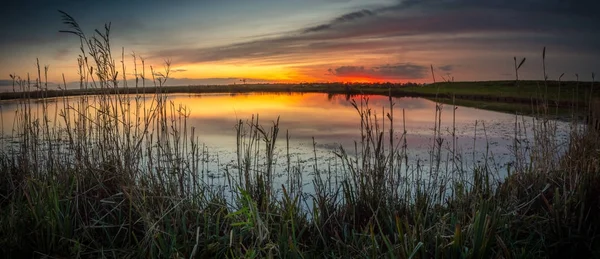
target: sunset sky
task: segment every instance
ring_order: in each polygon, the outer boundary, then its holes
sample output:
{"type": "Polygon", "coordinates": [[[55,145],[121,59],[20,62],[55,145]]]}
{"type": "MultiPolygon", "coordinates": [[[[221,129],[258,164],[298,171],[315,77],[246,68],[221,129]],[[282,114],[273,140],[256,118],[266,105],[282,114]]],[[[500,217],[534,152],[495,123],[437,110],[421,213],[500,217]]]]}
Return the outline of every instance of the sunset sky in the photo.
{"type": "Polygon", "coordinates": [[[528,58],[519,77],[526,79],[543,79],[541,49],[547,47],[547,68],[549,77],[556,79],[563,72],[566,79],[574,79],[577,72],[582,80],[591,80],[591,74],[600,70],[600,2],[584,0],[318,0],[271,0],[235,1],[231,0],[131,1],[91,1],[83,0],[41,1],[24,0],[6,2],[1,10],[0,65],[0,85],[10,85],[10,73],[24,77],[29,73],[36,73],[35,60],[39,58],[41,65],[50,65],[49,82],[60,83],[64,74],[68,82],[77,81],[77,56],[79,52],[79,42],[76,36],[57,32],[68,27],[62,23],[59,9],[71,14],[89,35],[108,22],[112,23],[112,44],[114,55],[120,63],[121,47],[125,48],[126,64],[131,64],[131,52],[144,57],[147,64],[159,67],[166,58],[172,60],[172,85],[237,83],[242,78],[252,82],[355,82],[360,81],[431,82],[430,64],[434,66],[437,77],[453,77],[458,81],[514,79],[513,57],[528,58]]]}

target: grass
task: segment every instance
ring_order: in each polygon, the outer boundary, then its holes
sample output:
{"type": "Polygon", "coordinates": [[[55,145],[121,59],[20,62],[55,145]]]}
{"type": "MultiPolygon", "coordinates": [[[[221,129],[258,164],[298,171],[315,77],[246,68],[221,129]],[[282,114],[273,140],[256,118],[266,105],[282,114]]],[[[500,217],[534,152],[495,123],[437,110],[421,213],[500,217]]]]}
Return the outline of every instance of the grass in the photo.
{"type": "MultiPolygon", "coordinates": [[[[449,105],[454,105],[468,107],[513,114],[536,116],[540,112],[539,109],[545,106],[534,104],[538,102],[532,101],[530,104],[518,102],[491,101],[481,100],[464,99],[450,98],[426,98],[433,101],[449,105]]],[[[555,119],[564,120],[578,119],[583,121],[586,115],[587,105],[583,105],[580,111],[575,111],[574,104],[570,107],[564,106],[555,106],[550,108],[550,112],[547,115],[555,119]]]]}
{"type": "Polygon", "coordinates": [[[548,81],[519,81],[518,87],[514,81],[493,81],[471,82],[441,82],[428,85],[424,87],[409,87],[404,90],[410,92],[428,94],[441,94],[461,96],[470,96],[491,97],[500,98],[500,100],[509,99],[519,100],[523,99],[529,103],[531,99],[540,100],[547,100],[550,102],[569,102],[589,103],[590,92],[596,97],[600,96],[600,93],[590,90],[593,86],[592,82],[562,81],[548,81]]]}
{"type": "MultiPolygon", "coordinates": [[[[15,124],[16,144],[0,154],[0,252],[6,257],[198,258],[213,257],[252,258],[378,257],[409,258],[533,258],[600,257],[600,218],[596,217],[600,211],[600,153],[598,131],[573,129],[566,154],[559,153],[556,138],[556,121],[548,120],[549,102],[542,102],[533,132],[522,132],[515,126],[514,159],[509,176],[501,181],[487,164],[471,167],[461,165],[457,156],[449,159],[440,155],[445,146],[441,133],[441,105],[436,106],[430,165],[426,171],[406,168],[406,130],[388,127],[404,117],[397,114],[377,114],[366,99],[353,100],[361,137],[353,148],[355,157],[343,146],[335,153],[343,168],[343,176],[336,180],[328,168],[320,168],[318,163],[304,164],[287,163],[285,183],[278,187],[274,181],[273,152],[277,145],[289,146],[289,135],[282,141],[278,120],[264,125],[257,116],[237,123],[237,160],[234,166],[223,169],[229,189],[218,188],[204,181],[201,146],[193,128],[187,126],[186,108],[165,101],[162,89],[168,78],[168,62],[163,76],[145,79],[146,66],[134,67],[136,78],[157,88],[151,99],[128,95],[119,86],[117,67],[109,47],[109,26],[90,37],[83,33],[73,18],[63,13],[69,32],[82,39],[80,66],[83,75],[82,84],[102,93],[71,101],[65,97],[65,107],[57,115],[46,112],[47,99],[40,100],[43,112],[37,117],[31,110],[33,99],[20,99],[15,124]],[[313,167],[313,193],[303,192],[301,168],[313,167]],[[533,135],[533,144],[519,141],[524,134],[533,135]]],[[[40,71],[36,80],[23,80],[15,76],[15,87],[23,90],[38,89],[43,95],[49,92],[40,71]]],[[[395,105],[390,97],[389,111],[395,105]]]]}

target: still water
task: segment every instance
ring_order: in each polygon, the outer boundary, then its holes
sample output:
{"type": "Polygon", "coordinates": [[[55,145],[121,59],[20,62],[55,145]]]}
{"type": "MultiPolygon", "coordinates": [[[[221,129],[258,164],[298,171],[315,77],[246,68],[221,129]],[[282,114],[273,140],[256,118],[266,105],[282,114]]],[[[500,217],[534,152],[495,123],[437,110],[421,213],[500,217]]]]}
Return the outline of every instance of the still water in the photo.
{"type": "MultiPolygon", "coordinates": [[[[368,105],[384,130],[384,143],[389,143],[390,120],[386,116],[390,111],[390,100],[383,96],[353,96],[318,94],[264,94],[204,94],[200,95],[180,94],[171,94],[166,97],[169,102],[187,107],[188,117],[186,126],[195,128],[195,133],[207,154],[206,166],[201,170],[206,170],[212,178],[219,178],[224,169],[236,164],[236,125],[240,120],[245,121],[258,115],[261,124],[268,128],[279,117],[280,134],[275,151],[275,171],[281,172],[286,160],[286,131],[289,135],[289,142],[292,159],[300,164],[312,164],[316,156],[320,163],[329,163],[341,146],[352,153],[356,143],[360,143],[361,137],[360,131],[361,123],[359,112],[351,105],[351,100],[355,100],[360,107],[361,100],[368,100],[368,105]]],[[[439,135],[442,139],[441,158],[452,157],[450,153],[453,148],[463,167],[470,168],[486,163],[501,175],[506,173],[507,164],[511,163],[514,159],[513,145],[515,136],[522,141],[532,140],[533,118],[465,107],[455,108],[451,105],[441,105],[440,113],[436,111],[436,102],[421,98],[393,98],[393,124],[396,141],[400,140],[402,134],[406,129],[406,148],[408,160],[408,168],[427,167],[432,165],[431,152],[435,143],[434,129],[437,121],[439,135]]],[[[2,122],[2,135],[6,137],[16,133],[15,122],[19,101],[4,101],[0,103],[2,122]]],[[[65,106],[66,101],[77,102],[78,97],[70,97],[66,99],[58,98],[48,104],[49,120],[56,120],[56,116],[65,106]]],[[[559,138],[566,139],[568,123],[558,123],[560,130],[559,138]]],[[[31,108],[35,112],[41,109],[39,102],[34,102],[31,108]]],[[[308,166],[300,171],[308,173],[314,171],[308,166]]],[[[55,127],[61,127],[61,123],[54,123],[55,127]]]]}

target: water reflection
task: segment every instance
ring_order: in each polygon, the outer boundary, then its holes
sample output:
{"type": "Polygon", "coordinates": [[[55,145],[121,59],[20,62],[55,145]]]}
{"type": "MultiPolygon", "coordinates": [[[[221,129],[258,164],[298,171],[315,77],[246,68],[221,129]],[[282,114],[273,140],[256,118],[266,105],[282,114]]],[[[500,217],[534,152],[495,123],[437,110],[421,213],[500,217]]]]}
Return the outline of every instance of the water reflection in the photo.
{"type": "MultiPolygon", "coordinates": [[[[300,159],[307,160],[312,157],[313,147],[313,137],[320,156],[332,156],[332,152],[341,145],[352,152],[355,142],[360,140],[360,116],[349,100],[349,96],[339,95],[290,93],[291,94],[205,94],[201,95],[179,94],[171,94],[167,96],[168,101],[174,104],[188,107],[189,117],[186,126],[195,128],[196,134],[212,153],[221,153],[220,163],[227,163],[235,160],[236,139],[235,126],[238,121],[249,119],[256,114],[263,125],[268,126],[279,117],[281,132],[289,131],[292,151],[300,159]]],[[[510,145],[512,144],[516,119],[514,115],[464,107],[456,109],[449,105],[443,105],[441,111],[441,134],[444,139],[444,153],[456,146],[457,153],[462,154],[464,164],[471,165],[484,162],[486,151],[493,154],[494,163],[502,170],[505,164],[512,160],[510,145]],[[452,134],[456,135],[455,144],[452,140],[452,134]]],[[[436,103],[423,98],[393,98],[394,127],[397,140],[405,128],[409,159],[412,162],[419,162],[426,165],[430,158],[429,154],[434,144],[434,128],[436,117],[436,103]]],[[[5,101],[0,103],[3,135],[9,135],[19,131],[14,127],[19,101],[5,101]]],[[[390,128],[390,122],[384,115],[390,112],[390,100],[383,96],[364,96],[368,101],[368,105],[386,130],[390,128]]],[[[77,104],[80,97],[59,98],[47,103],[49,119],[56,128],[62,125],[58,115],[66,106],[77,104]]],[[[42,114],[42,104],[34,102],[31,108],[35,113],[42,114]]],[[[281,155],[285,146],[281,140],[277,154],[281,155]]],[[[520,122],[529,122],[531,118],[519,118],[520,122]]],[[[363,96],[353,96],[358,104],[363,96]]],[[[384,143],[390,142],[385,138],[384,143]]]]}
{"type": "MultiPolygon", "coordinates": [[[[281,129],[289,130],[293,140],[298,143],[311,144],[313,136],[322,147],[334,147],[338,144],[349,146],[355,141],[360,139],[360,118],[358,113],[344,95],[329,96],[325,94],[288,94],[284,95],[266,94],[248,94],[246,95],[206,95],[200,96],[172,95],[168,98],[176,103],[182,103],[190,108],[190,125],[194,125],[202,133],[204,142],[211,146],[230,147],[234,144],[234,126],[239,119],[245,120],[257,113],[261,121],[268,124],[279,116],[281,129]]],[[[450,135],[455,124],[457,141],[462,149],[472,149],[476,131],[475,123],[478,122],[480,132],[475,144],[476,148],[484,144],[483,124],[485,125],[488,141],[499,147],[508,145],[506,139],[512,137],[515,119],[514,115],[463,107],[458,108],[454,116],[452,106],[444,105],[442,112],[441,128],[443,135],[450,135]]],[[[415,152],[429,149],[432,143],[434,123],[436,115],[436,104],[430,100],[419,98],[394,98],[394,127],[396,132],[402,132],[406,126],[409,149],[415,152]]],[[[368,96],[368,105],[383,123],[385,128],[389,128],[389,120],[384,119],[383,113],[389,113],[390,102],[386,96],[368,96]]],[[[353,97],[358,101],[362,97],[353,97]]]]}

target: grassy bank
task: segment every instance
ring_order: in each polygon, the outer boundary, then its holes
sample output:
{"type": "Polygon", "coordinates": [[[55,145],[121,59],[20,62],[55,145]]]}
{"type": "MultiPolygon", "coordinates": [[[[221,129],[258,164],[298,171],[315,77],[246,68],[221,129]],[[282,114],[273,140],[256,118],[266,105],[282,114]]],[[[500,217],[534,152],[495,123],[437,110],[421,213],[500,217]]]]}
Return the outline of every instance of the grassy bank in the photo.
{"type": "Polygon", "coordinates": [[[517,81],[492,81],[470,82],[442,82],[428,85],[424,87],[408,87],[402,90],[409,92],[428,94],[438,94],[460,96],[474,96],[487,97],[501,101],[506,100],[512,100],[530,102],[531,99],[543,101],[547,101],[550,103],[568,103],[572,102],[585,103],[589,103],[590,96],[599,97],[600,93],[592,90],[594,87],[594,82],[558,81],[548,80],[550,81],[517,81]]]}
{"type": "MultiPolygon", "coordinates": [[[[41,99],[42,114],[37,118],[31,110],[34,100],[20,99],[14,128],[18,135],[4,143],[16,143],[0,153],[0,252],[6,257],[208,258],[252,258],[275,257],[295,258],[336,257],[447,258],[555,258],[600,256],[600,190],[600,143],[597,131],[571,131],[568,152],[558,154],[556,124],[541,114],[532,133],[534,143],[521,143],[515,131],[514,150],[515,160],[506,179],[500,181],[489,165],[462,166],[458,157],[441,157],[440,151],[446,147],[440,133],[441,109],[437,106],[432,141],[430,167],[426,172],[406,168],[406,131],[382,126],[404,118],[397,114],[374,114],[380,107],[369,108],[365,100],[352,101],[360,126],[354,157],[342,147],[335,153],[343,168],[341,178],[332,178],[330,168],[320,168],[316,162],[295,162],[289,160],[288,135],[284,137],[277,121],[264,124],[253,118],[236,124],[237,158],[233,166],[222,169],[229,189],[203,182],[201,145],[192,128],[188,128],[186,108],[166,101],[162,86],[168,75],[157,81],[153,98],[129,98],[117,88],[115,63],[108,46],[108,36],[91,41],[76,26],[70,29],[83,39],[84,49],[82,56],[94,61],[94,67],[82,66],[83,82],[92,88],[115,91],[68,101],[59,114],[49,114],[45,109],[48,99],[41,99]],[[284,184],[276,182],[273,160],[276,147],[282,147],[288,158],[284,184]],[[301,180],[303,167],[312,168],[312,192],[306,192],[301,180]],[[66,126],[57,129],[58,119],[66,126]]],[[[37,81],[17,82],[22,89],[45,87],[41,75],[37,81]]]]}

